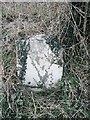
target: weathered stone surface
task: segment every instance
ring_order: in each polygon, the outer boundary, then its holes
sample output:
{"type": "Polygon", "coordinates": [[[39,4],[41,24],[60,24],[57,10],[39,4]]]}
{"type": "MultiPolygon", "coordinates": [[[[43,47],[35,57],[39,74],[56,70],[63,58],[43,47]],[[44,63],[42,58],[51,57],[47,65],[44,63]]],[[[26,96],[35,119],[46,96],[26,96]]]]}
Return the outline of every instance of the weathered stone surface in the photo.
{"type": "Polygon", "coordinates": [[[26,77],[25,84],[31,83],[30,84],[30,86],[39,86],[43,85],[42,86],[47,88],[54,87],[55,87],[55,85],[60,79],[61,81],[63,71],[63,67],[57,64],[56,65],[57,59],[55,55],[51,50],[48,44],[46,44],[46,40],[44,39],[42,34],[40,34],[35,36],[31,38],[30,39],[30,49],[27,61],[27,67],[26,74],[25,79],[26,77]]]}

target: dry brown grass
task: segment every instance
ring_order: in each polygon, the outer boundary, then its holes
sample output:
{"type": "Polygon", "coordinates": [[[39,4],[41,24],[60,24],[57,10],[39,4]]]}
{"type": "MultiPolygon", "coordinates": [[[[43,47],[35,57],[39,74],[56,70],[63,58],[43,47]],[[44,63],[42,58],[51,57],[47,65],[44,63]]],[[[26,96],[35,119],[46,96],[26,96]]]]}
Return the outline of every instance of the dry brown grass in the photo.
{"type": "Polygon", "coordinates": [[[81,21],[78,25],[75,16],[73,13],[71,8],[72,6],[68,4],[64,3],[12,3],[14,4],[8,3],[3,3],[2,6],[2,29],[3,51],[3,57],[4,77],[3,75],[4,82],[3,86],[4,90],[3,90],[5,94],[3,100],[4,100],[3,105],[5,107],[3,111],[3,116],[6,117],[14,116],[17,117],[21,117],[22,115],[31,117],[36,118],[42,117],[47,115],[52,118],[59,117],[71,118],[72,117],[88,117],[87,106],[88,106],[87,93],[87,87],[86,89],[87,81],[87,77],[89,80],[89,71],[90,67],[89,62],[90,57],[89,56],[89,49],[88,44],[89,38],[87,30],[87,19],[88,9],[89,11],[88,3],[84,5],[86,6],[84,13],[81,8],[75,6],[74,12],[75,14],[75,11],[79,13],[79,20],[83,20],[83,24],[81,21]],[[39,93],[35,93],[29,89],[29,91],[28,92],[28,88],[22,85],[21,84],[16,74],[16,55],[15,40],[21,36],[31,36],[39,33],[44,33],[48,36],[58,36],[59,41],[63,48],[64,68],[64,74],[62,80],[58,85],[56,89],[53,89],[45,92],[39,93]],[[69,30],[72,32],[70,37],[68,34],[70,34],[69,30]],[[78,26],[81,25],[82,25],[82,29],[78,26]],[[70,30],[70,26],[71,24],[72,28],[70,30]],[[72,35],[75,36],[71,39],[72,35]],[[84,35],[87,33],[87,36],[84,35]],[[7,108],[6,106],[7,103],[7,108]],[[13,113],[16,112],[15,114],[13,113]]]}

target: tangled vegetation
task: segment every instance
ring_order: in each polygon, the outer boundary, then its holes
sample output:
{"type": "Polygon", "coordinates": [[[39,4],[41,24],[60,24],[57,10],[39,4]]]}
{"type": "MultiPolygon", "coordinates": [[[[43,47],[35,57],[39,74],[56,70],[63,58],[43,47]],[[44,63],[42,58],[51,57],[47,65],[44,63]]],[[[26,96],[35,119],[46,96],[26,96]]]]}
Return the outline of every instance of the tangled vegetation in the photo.
{"type": "MultiPolygon", "coordinates": [[[[44,118],[48,119],[53,118],[90,118],[89,105],[90,94],[89,90],[90,68],[90,34],[89,36],[90,30],[90,2],[86,3],[58,3],[52,2],[54,3],[1,3],[2,11],[2,58],[1,56],[3,69],[2,79],[3,83],[2,84],[2,95],[0,101],[2,104],[2,119],[7,119],[5,118],[20,120],[27,120],[33,118],[44,118]],[[43,33],[50,37],[54,36],[54,42],[57,37],[59,46],[57,48],[59,49],[62,45],[63,51],[62,61],[64,65],[64,71],[63,75],[62,80],[58,83],[56,88],[52,88],[48,90],[46,89],[40,92],[35,92],[31,90],[28,86],[23,85],[20,79],[20,76],[17,75],[17,69],[16,64],[17,60],[16,45],[16,40],[21,38],[25,38],[34,35],[38,33],[43,33]]],[[[53,42],[53,46],[54,48],[55,43],[53,42]]],[[[48,43],[50,46],[49,42],[48,43]]]]}

